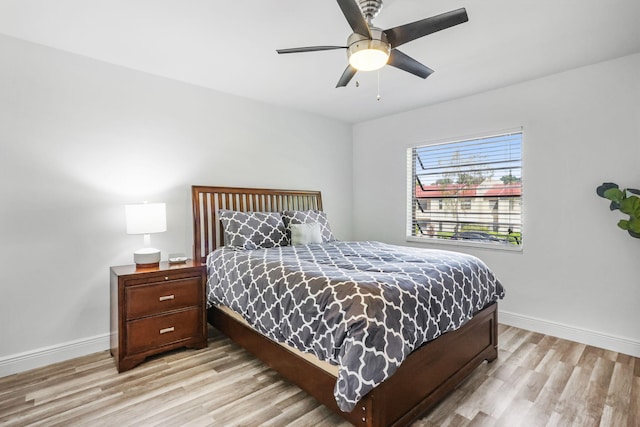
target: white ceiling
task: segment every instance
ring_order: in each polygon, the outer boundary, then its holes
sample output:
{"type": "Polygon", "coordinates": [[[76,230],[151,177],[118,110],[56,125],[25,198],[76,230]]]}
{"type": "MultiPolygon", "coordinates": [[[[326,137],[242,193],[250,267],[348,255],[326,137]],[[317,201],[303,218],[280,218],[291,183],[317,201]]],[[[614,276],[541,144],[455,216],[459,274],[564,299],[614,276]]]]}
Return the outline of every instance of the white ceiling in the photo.
{"type": "Polygon", "coordinates": [[[379,71],[381,101],[376,101],[378,72],[358,73],[347,88],[334,88],[347,63],[345,50],[284,55],[276,55],[277,48],[319,45],[344,45],[351,31],[335,0],[35,0],[0,0],[0,33],[115,64],[265,102],[311,112],[349,122],[358,122],[500,87],[600,61],[640,52],[640,0],[387,0],[374,24],[382,28],[389,28],[462,7],[467,9],[470,21],[403,45],[402,51],[436,71],[426,81],[390,66],[379,71]]]}

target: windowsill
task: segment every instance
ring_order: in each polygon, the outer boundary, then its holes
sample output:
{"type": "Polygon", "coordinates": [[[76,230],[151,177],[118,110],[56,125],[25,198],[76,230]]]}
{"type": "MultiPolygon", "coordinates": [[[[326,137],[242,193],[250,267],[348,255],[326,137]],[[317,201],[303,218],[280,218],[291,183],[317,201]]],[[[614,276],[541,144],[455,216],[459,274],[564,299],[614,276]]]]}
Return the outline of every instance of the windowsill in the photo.
{"type": "Polygon", "coordinates": [[[442,239],[421,237],[407,236],[405,241],[434,245],[438,245],[456,247],[468,247],[492,250],[522,253],[523,251],[523,245],[518,245],[499,243],[485,243],[469,241],[455,240],[446,240],[442,239]]]}

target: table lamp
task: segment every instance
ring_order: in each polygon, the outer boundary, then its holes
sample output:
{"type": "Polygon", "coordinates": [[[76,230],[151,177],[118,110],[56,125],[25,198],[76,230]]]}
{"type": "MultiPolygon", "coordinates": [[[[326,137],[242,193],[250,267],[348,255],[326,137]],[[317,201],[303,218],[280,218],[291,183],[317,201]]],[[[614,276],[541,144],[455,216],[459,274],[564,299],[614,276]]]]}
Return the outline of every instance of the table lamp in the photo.
{"type": "Polygon", "coordinates": [[[150,247],[150,233],[166,232],[166,207],[165,203],[142,203],[136,204],[125,205],[126,221],[126,230],[127,234],[144,234],[144,248],[134,251],[134,261],[138,267],[151,267],[158,266],[161,258],[161,254],[160,250],[150,247]]]}

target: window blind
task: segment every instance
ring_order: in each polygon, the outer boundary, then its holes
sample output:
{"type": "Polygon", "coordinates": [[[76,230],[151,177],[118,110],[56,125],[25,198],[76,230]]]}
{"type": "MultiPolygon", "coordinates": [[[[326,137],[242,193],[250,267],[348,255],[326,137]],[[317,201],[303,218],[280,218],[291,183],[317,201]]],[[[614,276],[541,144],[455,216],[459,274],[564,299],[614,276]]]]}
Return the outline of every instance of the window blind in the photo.
{"type": "Polygon", "coordinates": [[[522,245],[522,229],[522,131],[463,140],[411,147],[407,151],[408,165],[407,235],[416,238],[471,241],[489,244],[503,244],[522,245]]]}

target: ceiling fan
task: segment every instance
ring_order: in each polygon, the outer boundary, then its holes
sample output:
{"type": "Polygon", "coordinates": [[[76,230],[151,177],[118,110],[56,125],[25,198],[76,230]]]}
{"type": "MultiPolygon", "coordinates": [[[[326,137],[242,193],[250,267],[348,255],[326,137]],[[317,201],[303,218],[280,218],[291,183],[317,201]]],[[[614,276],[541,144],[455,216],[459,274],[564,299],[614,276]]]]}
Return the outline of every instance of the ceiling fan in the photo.
{"type": "Polygon", "coordinates": [[[427,35],[468,21],[466,10],[462,8],[389,29],[383,30],[372,25],[372,21],[378,14],[382,6],[383,0],[336,0],[353,31],[348,38],[346,46],[316,46],[285,49],[277,49],[278,54],[298,53],[340,49],[347,49],[349,64],[338,81],[336,87],[345,87],[358,71],[370,71],[378,69],[387,64],[415,75],[424,79],[435,71],[398,50],[398,46],[427,35]]]}

